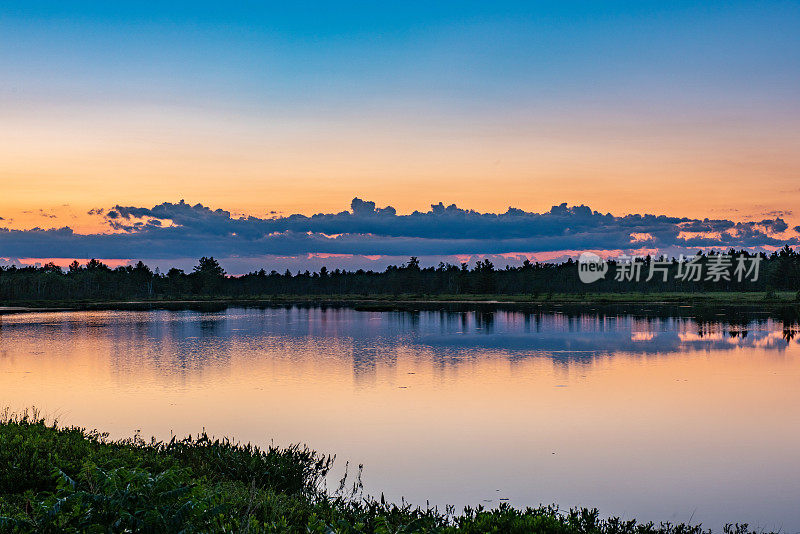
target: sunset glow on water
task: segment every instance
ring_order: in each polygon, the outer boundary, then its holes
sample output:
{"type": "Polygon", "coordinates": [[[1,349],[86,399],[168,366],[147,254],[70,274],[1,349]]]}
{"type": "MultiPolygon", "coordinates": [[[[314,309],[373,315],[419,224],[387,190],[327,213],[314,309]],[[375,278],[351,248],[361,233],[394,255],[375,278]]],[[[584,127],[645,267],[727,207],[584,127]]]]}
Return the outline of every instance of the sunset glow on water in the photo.
{"type": "Polygon", "coordinates": [[[319,451],[338,455],[333,479],[342,474],[345,462],[364,465],[365,489],[417,504],[498,505],[503,498],[516,505],[598,506],[602,513],[653,521],[694,521],[716,528],[731,520],[767,528],[797,529],[800,468],[795,446],[800,438],[800,344],[786,339],[780,323],[766,321],[743,327],[698,323],[690,319],[510,312],[360,312],[347,309],[232,309],[221,313],[177,312],[78,312],[5,315],[0,322],[0,387],[3,403],[14,410],[34,406],[60,422],[108,431],[114,439],[137,433],[162,439],[205,431],[263,445],[302,442],[319,451]]]}

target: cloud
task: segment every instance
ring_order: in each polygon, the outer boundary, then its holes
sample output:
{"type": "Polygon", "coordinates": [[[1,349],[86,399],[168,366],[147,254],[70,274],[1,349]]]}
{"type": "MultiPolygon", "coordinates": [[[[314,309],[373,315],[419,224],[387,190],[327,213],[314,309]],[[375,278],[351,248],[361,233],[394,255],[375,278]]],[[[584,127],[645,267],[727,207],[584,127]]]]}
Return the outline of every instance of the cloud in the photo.
{"type": "Polygon", "coordinates": [[[761,215],[771,217],[785,217],[794,215],[792,210],[773,210],[771,211],[762,212],[761,215]]]}
{"type": "Polygon", "coordinates": [[[659,250],[797,245],[798,237],[783,235],[789,225],[780,217],[740,223],[725,219],[693,219],[651,214],[618,216],[597,212],[584,205],[572,206],[562,203],[540,214],[510,207],[504,213],[483,213],[442,203],[432,204],[429,210],[400,215],[390,206],[380,208],[373,202],[354,198],[348,211],[327,214],[256,217],[250,216],[235,217],[228,211],[195,204],[166,202],[149,208],[117,205],[105,210],[91,210],[96,214],[102,214],[113,233],[77,234],[71,228],[18,230],[0,229],[0,254],[7,257],[77,257],[170,259],[202,256],[250,258],[269,256],[296,256],[310,254],[348,254],[364,256],[441,256],[589,250],[626,250],[643,248],[659,250]]]}

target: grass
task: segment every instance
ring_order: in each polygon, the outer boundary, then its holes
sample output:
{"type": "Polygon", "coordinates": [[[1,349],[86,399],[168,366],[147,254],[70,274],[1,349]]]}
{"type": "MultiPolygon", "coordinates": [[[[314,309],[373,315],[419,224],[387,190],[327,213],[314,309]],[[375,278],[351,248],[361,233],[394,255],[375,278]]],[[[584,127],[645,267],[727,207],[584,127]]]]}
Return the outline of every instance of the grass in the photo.
{"type": "MultiPolygon", "coordinates": [[[[349,486],[345,478],[335,492],[328,492],[324,482],[334,459],[300,446],[262,449],[202,435],[167,442],[145,441],[138,437],[112,442],[105,434],[46,422],[35,413],[5,414],[0,418],[0,532],[38,533],[85,532],[134,532],[173,533],[183,532],[400,533],[423,532],[589,534],[700,534],[706,532],[700,526],[642,523],[615,518],[601,519],[597,510],[577,509],[562,511],[554,506],[516,509],[504,504],[495,509],[467,508],[461,514],[394,504],[364,496],[358,479],[349,486]]],[[[745,524],[724,527],[727,534],[744,534],[750,532],[745,524]]]]}
{"type": "Polygon", "coordinates": [[[668,304],[721,306],[742,305],[777,306],[785,305],[800,306],[800,292],[791,291],[746,292],[742,291],[721,291],[717,292],[662,292],[576,293],[502,294],[379,294],[257,295],[242,297],[218,296],[194,296],[181,299],[164,299],[156,298],[138,301],[117,301],[65,300],[0,302],[0,307],[5,306],[18,309],[7,311],[26,311],[38,309],[56,310],[73,309],[101,309],[128,310],[157,308],[172,309],[196,309],[210,311],[220,310],[230,305],[275,306],[296,304],[357,306],[364,309],[386,309],[406,307],[410,305],[465,304],[547,305],[556,304],[668,304]]]}

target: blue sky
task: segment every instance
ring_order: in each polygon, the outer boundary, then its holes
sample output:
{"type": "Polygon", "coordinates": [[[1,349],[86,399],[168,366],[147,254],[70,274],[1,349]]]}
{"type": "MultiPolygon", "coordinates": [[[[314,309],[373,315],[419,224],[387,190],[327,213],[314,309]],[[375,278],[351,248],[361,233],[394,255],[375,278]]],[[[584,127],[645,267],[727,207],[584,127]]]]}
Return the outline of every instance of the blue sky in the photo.
{"type": "Polygon", "coordinates": [[[1,224],[18,231],[66,227],[78,234],[108,233],[107,220],[89,214],[90,210],[118,205],[146,208],[182,199],[242,215],[335,213],[357,196],[410,213],[440,202],[488,213],[503,213],[510,205],[537,214],[563,202],[621,215],[637,213],[750,222],[781,216],[794,228],[800,220],[791,210],[800,200],[800,150],[800,5],[796,2],[408,2],[398,3],[8,2],[0,6],[0,112],[6,121],[0,136],[1,224]]]}
{"type": "Polygon", "coordinates": [[[366,100],[388,101],[397,98],[436,105],[473,106],[480,112],[510,105],[529,104],[532,96],[552,101],[575,98],[620,106],[619,97],[658,104],[658,100],[684,99],[697,105],[747,98],[753,106],[777,100],[792,101],[800,76],[797,65],[800,54],[800,6],[795,2],[455,2],[351,3],[311,2],[292,4],[193,2],[152,3],[84,2],[4,2],[0,17],[3,68],[19,74],[21,80],[53,97],[90,95],[101,98],[133,98],[142,94],[156,98],[219,99],[219,105],[246,103],[305,106],[361,104],[366,100]]]}

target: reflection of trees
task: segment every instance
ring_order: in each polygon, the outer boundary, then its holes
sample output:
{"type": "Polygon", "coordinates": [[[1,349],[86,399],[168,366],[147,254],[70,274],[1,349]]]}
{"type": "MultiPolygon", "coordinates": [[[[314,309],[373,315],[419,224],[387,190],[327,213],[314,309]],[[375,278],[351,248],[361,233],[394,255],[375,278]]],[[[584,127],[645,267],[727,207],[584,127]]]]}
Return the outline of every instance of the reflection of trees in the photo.
{"type": "MultiPolygon", "coordinates": [[[[502,354],[513,362],[532,357],[547,357],[558,363],[589,363],[599,356],[606,357],[620,353],[646,355],[676,353],[688,350],[730,350],[737,347],[758,346],[779,350],[783,347],[769,336],[781,327],[779,323],[757,311],[749,315],[739,308],[734,315],[719,310],[682,311],[677,317],[670,314],[676,307],[665,307],[648,310],[649,316],[638,310],[630,314],[629,308],[616,306],[585,312],[564,305],[556,309],[529,311],[495,311],[483,309],[470,312],[458,311],[462,324],[457,336],[429,331],[419,332],[418,343],[436,348],[435,357],[457,362],[459,352],[483,350],[487,354],[502,354]],[[646,332],[645,339],[634,339],[633,333],[646,332]]],[[[787,330],[783,337],[787,342],[793,339],[795,330],[787,330]]]]}
{"type": "Polygon", "coordinates": [[[491,311],[479,311],[475,313],[476,325],[477,328],[483,330],[483,332],[487,334],[491,334],[493,329],[495,312],[491,311]]]}
{"type": "Polygon", "coordinates": [[[201,373],[207,367],[228,366],[234,355],[249,359],[284,358],[303,360],[338,361],[337,365],[350,365],[357,385],[373,381],[380,366],[396,367],[399,355],[408,354],[431,362],[438,368],[455,368],[484,358],[501,358],[515,364],[532,358],[548,358],[558,366],[584,365],[622,353],[645,356],[678,353],[690,350],[730,350],[740,347],[759,347],[770,350],[783,350],[789,343],[797,341],[797,322],[783,322],[768,313],[737,308],[699,309],[649,305],[646,310],[624,305],[587,308],[579,306],[540,307],[477,306],[446,305],[431,309],[385,312],[362,312],[344,307],[233,308],[223,312],[169,311],[127,312],[94,312],[2,317],[0,331],[4,343],[23,338],[26,343],[46,346],[54,340],[109,354],[109,363],[117,374],[135,377],[139,368],[155,369],[159,375],[184,378],[201,373]]]}

